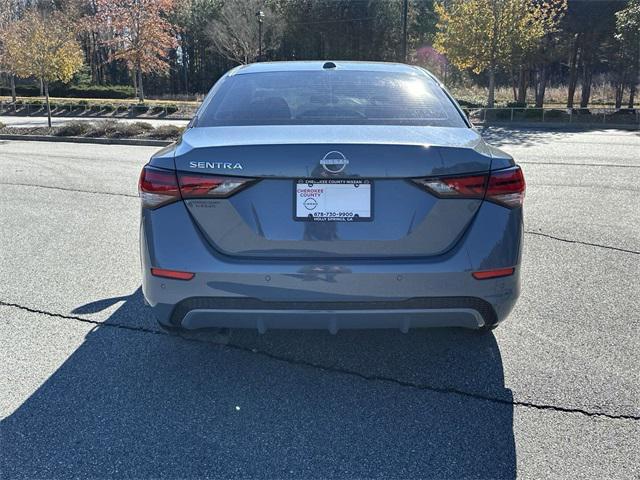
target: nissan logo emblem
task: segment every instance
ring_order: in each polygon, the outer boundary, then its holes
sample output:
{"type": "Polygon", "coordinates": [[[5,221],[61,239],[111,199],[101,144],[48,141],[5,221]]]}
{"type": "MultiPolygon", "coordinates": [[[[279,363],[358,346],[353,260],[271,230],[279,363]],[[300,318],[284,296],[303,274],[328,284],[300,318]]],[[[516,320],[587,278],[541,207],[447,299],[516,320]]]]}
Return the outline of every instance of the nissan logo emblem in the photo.
{"type": "Polygon", "coordinates": [[[341,152],[337,151],[329,151],[323,158],[320,163],[324,169],[328,172],[333,174],[337,174],[343,171],[346,167],[349,162],[347,158],[341,152]]]}

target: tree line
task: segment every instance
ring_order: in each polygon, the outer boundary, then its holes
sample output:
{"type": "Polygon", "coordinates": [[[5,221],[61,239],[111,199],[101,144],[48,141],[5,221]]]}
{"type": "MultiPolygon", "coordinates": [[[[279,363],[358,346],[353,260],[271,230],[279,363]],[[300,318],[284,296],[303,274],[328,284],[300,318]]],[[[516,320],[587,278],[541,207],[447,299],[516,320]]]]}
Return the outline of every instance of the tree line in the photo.
{"type": "Polygon", "coordinates": [[[424,65],[442,78],[448,85],[468,81],[488,87],[487,106],[494,106],[496,85],[510,85],[515,104],[525,104],[528,92],[534,91],[535,107],[543,106],[547,85],[567,85],[567,108],[588,107],[595,75],[604,75],[615,88],[615,106],[633,108],[640,71],[640,0],[202,0],[0,0],[0,69],[6,82],[13,87],[17,78],[34,79],[41,84],[44,96],[50,82],[92,85],[131,85],[142,102],[146,95],[189,95],[205,93],[220,75],[233,66],[254,61],[317,59],[399,61],[424,65]],[[580,98],[575,97],[580,85],[580,98]]]}

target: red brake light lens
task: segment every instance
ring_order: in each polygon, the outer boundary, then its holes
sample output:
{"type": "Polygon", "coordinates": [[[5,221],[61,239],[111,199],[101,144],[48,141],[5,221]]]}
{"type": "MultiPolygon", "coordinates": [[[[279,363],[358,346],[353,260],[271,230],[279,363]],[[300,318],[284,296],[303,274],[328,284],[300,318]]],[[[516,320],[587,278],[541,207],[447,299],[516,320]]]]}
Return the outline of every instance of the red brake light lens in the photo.
{"type": "Polygon", "coordinates": [[[174,171],[158,169],[150,166],[145,166],[142,171],[140,176],[138,185],[139,193],[143,207],[148,208],[155,208],[180,199],[180,195],[176,175],[174,171]]]}
{"type": "Polygon", "coordinates": [[[483,198],[485,192],[487,179],[487,175],[473,175],[475,176],[461,177],[439,178],[429,178],[413,180],[417,183],[421,185],[440,197],[483,198]]]}
{"type": "Polygon", "coordinates": [[[511,208],[522,206],[526,187],[524,177],[520,168],[516,166],[508,169],[494,171],[489,174],[452,177],[439,177],[416,179],[412,181],[440,198],[466,198],[485,199],[502,205],[511,208]]]}
{"type": "Polygon", "coordinates": [[[504,170],[493,172],[489,180],[486,195],[486,199],[503,205],[512,208],[522,206],[524,200],[526,185],[522,171],[519,166],[504,170]]]}
{"type": "Polygon", "coordinates": [[[226,198],[242,189],[255,181],[254,179],[237,177],[226,177],[186,173],[178,174],[178,182],[183,199],[194,198],[226,198]]]}
{"type": "Polygon", "coordinates": [[[252,183],[256,179],[235,177],[227,177],[186,173],[176,173],[175,171],[159,169],[151,166],[145,166],[141,173],[139,181],[139,193],[143,207],[153,209],[181,199],[198,198],[226,198],[252,183]]]}

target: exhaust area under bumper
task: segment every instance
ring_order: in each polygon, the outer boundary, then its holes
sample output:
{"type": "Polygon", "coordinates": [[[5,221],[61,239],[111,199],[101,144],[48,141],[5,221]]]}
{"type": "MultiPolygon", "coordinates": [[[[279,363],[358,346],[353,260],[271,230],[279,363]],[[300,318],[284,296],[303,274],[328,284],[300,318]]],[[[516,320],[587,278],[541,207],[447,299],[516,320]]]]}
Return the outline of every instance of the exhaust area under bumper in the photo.
{"type": "Polygon", "coordinates": [[[169,306],[161,305],[156,306],[167,325],[191,330],[222,327],[255,329],[261,334],[270,329],[309,329],[328,330],[332,335],[343,329],[397,329],[406,334],[410,329],[440,327],[458,327],[475,329],[496,324],[498,320],[493,305],[479,298],[469,297],[437,297],[415,298],[397,301],[355,302],[272,302],[249,298],[191,297],[180,302],[169,311],[169,306]]]}

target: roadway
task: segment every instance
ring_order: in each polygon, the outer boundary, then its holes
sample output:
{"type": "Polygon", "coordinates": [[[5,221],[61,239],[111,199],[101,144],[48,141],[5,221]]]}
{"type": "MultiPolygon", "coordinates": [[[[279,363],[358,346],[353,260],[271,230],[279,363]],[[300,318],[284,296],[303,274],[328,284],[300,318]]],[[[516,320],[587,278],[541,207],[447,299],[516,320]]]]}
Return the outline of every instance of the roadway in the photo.
{"type": "Polygon", "coordinates": [[[264,335],[242,330],[173,336],[159,330],[141,298],[139,273],[137,176],[154,148],[10,141],[0,142],[0,466],[3,478],[132,477],[355,478],[639,478],[640,462],[636,449],[640,441],[640,221],[640,135],[624,131],[576,132],[488,129],[485,137],[514,155],[523,168],[528,183],[522,296],[509,320],[488,336],[457,330],[340,332],[334,337],[325,332],[270,331],[264,335]]]}

